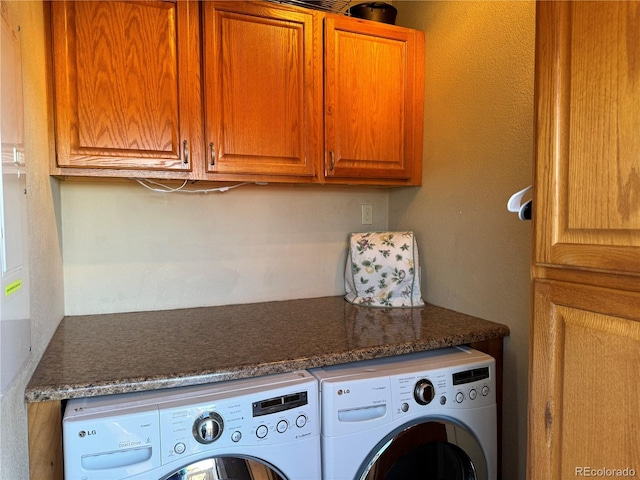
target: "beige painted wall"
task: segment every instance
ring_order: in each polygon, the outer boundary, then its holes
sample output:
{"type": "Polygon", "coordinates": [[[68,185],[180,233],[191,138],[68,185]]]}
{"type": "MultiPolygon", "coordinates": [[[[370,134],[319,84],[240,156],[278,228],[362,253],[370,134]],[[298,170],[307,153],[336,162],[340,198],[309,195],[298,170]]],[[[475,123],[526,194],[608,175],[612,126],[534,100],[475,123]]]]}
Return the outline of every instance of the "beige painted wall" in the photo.
{"type": "Polygon", "coordinates": [[[431,303],[508,325],[512,333],[505,343],[505,371],[503,465],[505,479],[524,479],[525,474],[529,317],[529,269],[531,254],[531,225],[505,210],[510,194],[532,183],[533,149],[533,88],[535,5],[533,1],[489,2],[465,1],[395,1],[399,11],[397,23],[425,31],[426,51],[424,150],[424,178],[422,188],[391,192],[389,208],[390,228],[413,228],[418,238],[423,272],[423,296],[431,303]]]}
{"type": "Polygon", "coordinates": [[[387,229],[387,189],[277,186],[246,186],[223,193],[196,194],[160,193],[151,192],[136,184],[107,184],[63,182],[61,186],[64,257],[65,307],[67,315],[128,311],[155,310],[337,295],[344,294],[344,271],[349,232],[387,229]],[[361,203],[372,203],[375,222],[370,226],[361,225],[361,203]]]}
{"type": "Polygon", "coordinates": [[[12,385],[0,401],[0,479],[25,479],[29,477],[28,460],[26,406],[24,402],[24,391],[30,377],[63,314],[63,295],[61,246],[58,232],[60,203],[57,181],[51,180],[48,174],[49,157],[52,147],[48,141],[49,119],[46,108],[48,95],[45,79],[44,34],[42,4],[38,1],[8,1],[8,5],[18,19],[21,29],[25,114],[25,156],[27,163],[27,176],[29,231],[30,240],[29,244],[31,283],[31,342],[32,350],[29,358],[12,385]]]}

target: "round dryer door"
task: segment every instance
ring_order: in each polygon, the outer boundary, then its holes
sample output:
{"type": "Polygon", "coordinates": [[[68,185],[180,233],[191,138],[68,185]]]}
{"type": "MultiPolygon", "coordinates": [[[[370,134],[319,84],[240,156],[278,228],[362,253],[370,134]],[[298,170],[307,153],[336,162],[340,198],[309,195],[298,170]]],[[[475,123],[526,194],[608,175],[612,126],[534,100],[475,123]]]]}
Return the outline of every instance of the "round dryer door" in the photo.
{"type": "Polygon", "coordinates": [[[459,424],[441,419],[404,426],[389,435],[377,446],[363,465],[362,472],[357,478],[361,480],[405,480],[410,478],[430,480],[488,480],[488,469],[482,448],[473,434],[459,424]]]}
{"type": "Polygon", "coordinates": [[[229,456],[227,457],[222,456],[207,459],[185,466],[163,478],[162,480],[250,480],[258,479],[273,480],[286,480],[281,474],[268,465],[253,459],[229,456]]]}

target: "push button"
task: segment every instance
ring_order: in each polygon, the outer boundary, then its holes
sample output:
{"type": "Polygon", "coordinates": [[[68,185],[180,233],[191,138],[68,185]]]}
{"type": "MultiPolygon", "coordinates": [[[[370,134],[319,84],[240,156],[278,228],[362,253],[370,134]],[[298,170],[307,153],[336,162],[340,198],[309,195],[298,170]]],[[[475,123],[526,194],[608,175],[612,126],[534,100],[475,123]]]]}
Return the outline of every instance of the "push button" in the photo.
{"type": "Polygon", "coordinates": [[[287,431],[289,425],[287,421],[286,420],[282,420],[280,421],[279,421],[276,427],[277,432],[282,433],[286,432],[286,429],[287,431]]]}
{"type": "Polygon", "coordinates": [[[307,417],[304,415],[299,415],[296,420],[296,426],[300,428],[304,427],[306,425],[307,421],[307,417]]]}
{"type": "Polygon", "coordinates": [[[268,428],[264,425],[260,425],[257,429],[256,432],[256,436],[261,439],[265,438],[267,436],[268,432],[268,428]]]}

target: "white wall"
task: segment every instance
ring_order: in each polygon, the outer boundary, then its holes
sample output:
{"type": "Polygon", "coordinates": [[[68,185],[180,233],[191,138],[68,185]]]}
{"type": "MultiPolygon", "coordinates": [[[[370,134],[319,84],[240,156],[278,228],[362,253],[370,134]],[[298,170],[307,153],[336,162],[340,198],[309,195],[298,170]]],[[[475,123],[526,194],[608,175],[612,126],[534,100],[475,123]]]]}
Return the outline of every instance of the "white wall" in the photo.
{"type": "Polygon", "coordinates": [[[506,211],[506,202],[512,193],[530,184],[532,180],[533,141],[533,83],[535,20],[535,3],[531,1],[443,1],[408,2],[396,0],[398,23],[425,31],[426,59],[423,187],[419,189],[398,190],[391,193],[389,210],[390,228],[413,229],[417,236],[423,273],[423,296],[430,303],[508,325],[512,333],[505,341],[504,374],[504,400],[503,479],[525,479],[526,450],[528,353],[530,297],[531,224],[506,211]]]}
{"type": "Polygon", "coordinates": [[[50,124],[46,106],[48,100],[47,93],[44,48],[44,29],[42,5],[40,1],[10,1],[6,3],[19,20],[21,28],[25,109],[25,156],[27,163],[27,190],[31,286],[31,343],[32,349],[29,359],[10,388],[1,399],[0,414],[0,479],[29,479],[28,459],[26,405],[24,401],[24,391],[30,377],[63,315],[63,292],[61,246],[58,232],[60,203],[57,182],[49,177],[49,158],[52,146],[48,140],[50,124]]]}
{"type": "Polygon", "coordinates": [[[118,184],[63,182],[61,186],[64,257],[65,309],[67,315],[128,311],[155,310],[337,295],[344,294],[344,270],[349,232],[387,228],[387,191],[373,188],[348,188],[277,186],[246,186],[223,193],[197,194],[159,193],[148,191],[134,182],[118,184]],[[374,212],[374,225],[361,225],[361,203],[372,203],[374,212]]]}

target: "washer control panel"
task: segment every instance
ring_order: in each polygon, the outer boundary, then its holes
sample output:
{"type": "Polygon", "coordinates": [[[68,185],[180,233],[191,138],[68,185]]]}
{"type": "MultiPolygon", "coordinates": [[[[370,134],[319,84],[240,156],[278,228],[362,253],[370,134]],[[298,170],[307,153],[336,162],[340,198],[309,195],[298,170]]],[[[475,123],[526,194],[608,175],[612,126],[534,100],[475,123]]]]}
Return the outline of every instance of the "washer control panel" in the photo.
{"type": "Polygon", "coordinates": [[[266,448],[281,444],[298,445],[320,435],[320,425],[317,380],[305,370],[283,374],[172,389],[69,400],[63,422],[63,433],[65,476],[67,480],[101,480],[105,478],[126,478],[147,473],[174,462],[187,465],[191,460],[208,454],[223,455],[250,451],[258,454],[266,448]]]}
{"type": "Polygon", "coordinates": [[[159,411],[161,436],[163,440],[161,458],[163,464],[181,460],[186,457],[215,449],[267,445],[274,445],[294,442],[319,433],[319,417],[316,406],[309,400],[317,398],[317,385],[310,384],[303,389],[286,389],[271,392],[267,395],[246,394],[231,398],[202,398],[187,404],[183,402],[161,405],[159,411]]]}

